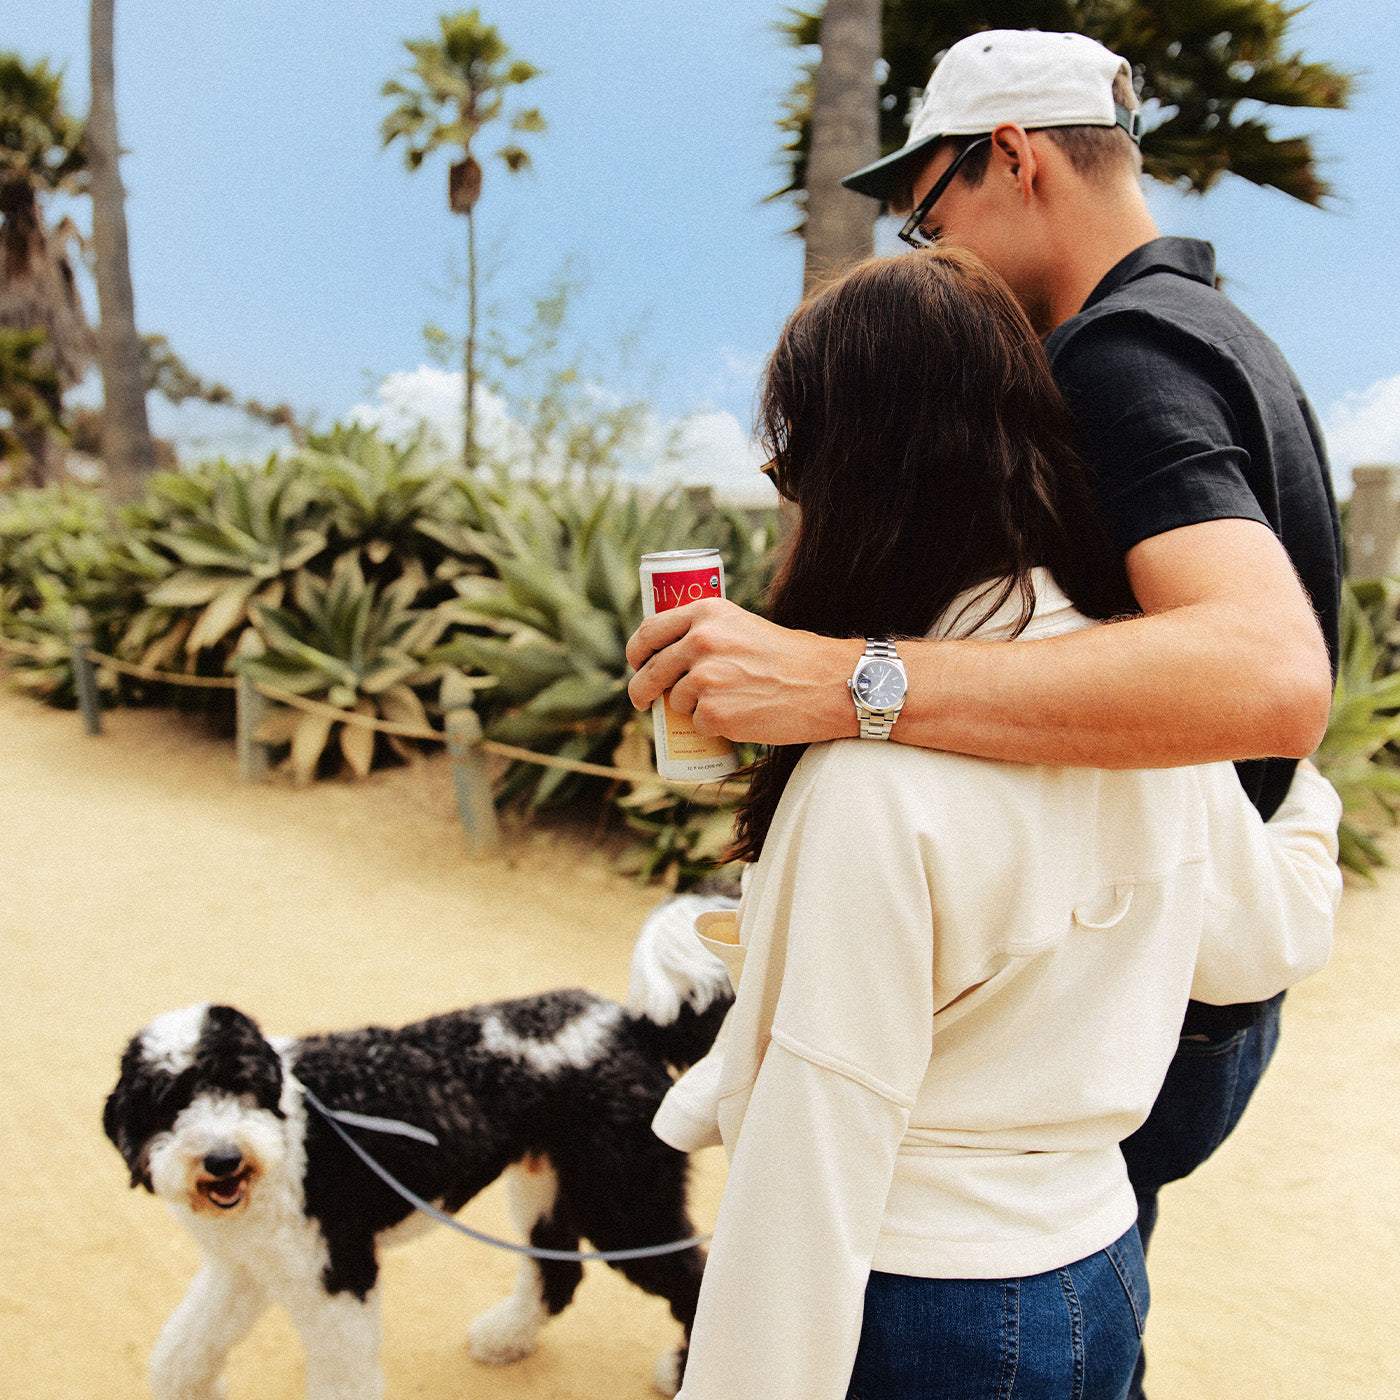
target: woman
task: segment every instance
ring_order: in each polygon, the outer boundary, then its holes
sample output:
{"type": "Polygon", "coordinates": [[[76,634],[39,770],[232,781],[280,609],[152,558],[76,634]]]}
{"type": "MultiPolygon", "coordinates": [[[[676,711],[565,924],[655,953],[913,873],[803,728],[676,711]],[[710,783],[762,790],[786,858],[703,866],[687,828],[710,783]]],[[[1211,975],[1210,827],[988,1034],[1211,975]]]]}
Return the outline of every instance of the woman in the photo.
{"type": "MultiPolygon", "coordinates": [[[[722,1048],[678,1084],[657,1118],[657,1131],[680,1148],[701,1145],[708,1115],[732,1159],[681,1393],[686,1400],[911,1400],[915,1397],[1118,1400],[1129,1387],[1148,1299],[1135,1207],[1118,1144],[1145,1119],[1173,1053],[1188,997],[1223,1003],[1264,999],[1326,962],[1340,879],[1335,863],[1338,800],[1315,771],[1302,771],[1274,822],[1262,824],[1228,764],[1147,772],[1041,768],[849,740],[770,753],[755,773],[738,824],[737,853],[754,862],[736,927],[701,930],[741,977],[722,1048]]],[[[866,264],[807,301],[790,320],[769,365],[761,416],[778,488],[798,506],[799,522],[770,599],[774,620],[829,635],[879,637],[939,634],[1033,641],[1097,623],[1132,607],[1122,568],[1100,530],[1042,349],[1007,288],[969,254],[938,250],[866,264]]]]}

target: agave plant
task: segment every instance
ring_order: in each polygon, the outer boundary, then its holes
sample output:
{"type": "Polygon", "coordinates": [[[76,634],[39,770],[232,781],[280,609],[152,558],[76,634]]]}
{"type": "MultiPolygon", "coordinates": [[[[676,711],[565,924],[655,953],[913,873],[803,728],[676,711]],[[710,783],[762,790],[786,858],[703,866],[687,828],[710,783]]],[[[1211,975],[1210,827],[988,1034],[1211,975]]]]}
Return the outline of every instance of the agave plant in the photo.
{"type": "MultiPolygon", "coordinates": [[[[614,799],[628,827],[643,839],[636,849],[623,858],[622,866],[643,881],[665,879],[673,888],[686,889],[723,868],[725,853],[733,841],[735,808],[748,789],[743,773],[722,782],[681,791],[659,779],[634,784],[630,792],[614,799]]],[[[651,763],[651,717],[634,715],[625,728],[613,761],[620,767],[636,768],[651,763]]],[[[746,766],[761,752],[756,745],[738,745],[740,764],[746,766]]]]}
{"type": "MultiPolygon", "coordinates": [[[[141,590],[168,567],[137,532],[112,518],[104,502],[92,491],[66,485],[19,491],[5,496],[0,507],[0,633],[23,645],[8,663],[19,684],[59,704],[73,703],[71,660],[71,609],[85,607],[92,621],[96,647],[107,652],[142,603],[141,590]]],[[[104,689],[115,693],[119,682],[109,669],[99,676],[104,689]]]]}
{"type": "Polygon", "coordinates": [[[454,468],[430,462],[423,453],[421,437],[403,447],[382,440],[376,431],[359,425],[336,425],[326,434],[310,435],[306,447],[294,458],[294,464],[307,476],[307,487],[323,502],[340,547],[360,547],[371,565],[382,565],[395,553],[404,558],[418,557],[425,540],[416,528],[421,521],[432,521],[459,474],[454,468]]]}
{"type": "MultiPolygon", "coordinates": [[[[428,669],[422,659],[449,621],[442,613],[412,606],[425,581],[420,565],[409,567],[397,581],[381,589],[365,580],[356,551],[339,557],[327,580],[303,568],[292,581],[290,608],[254,599],[251,606],[252,623],[265,649],[262,655],[241,654],[232,663],[241,674],[271,689],[320,701],[325,708],[427,729],[429,717],[414,687],[438,678],[442,668],[428,669]]],[[[338,719],[323,708],[312,713],[289,707],[274,711],[257,738],[270,746],[289,742],[291,770],[299,783],[311,780],[337,726],[341,756],[357,775],[368,774],[375,754],[375,731],[364,725],[338,719]]],[[[400,736],[389,734],[384,740],[405,758],[412,752],[400,736]]]]}
{"type": "MultiPolygon", "coordinates": [[[[0,609],[0,642],[10,641],[13,647],[0,646],[0,660],[6,674],[17,686],[56,705],[70,707],[77,703],[72,657],[73,611],[75,605],[51,579],[41,579],[36,583],[37,604],[13,609],[0,609]]],[[[108,666],[98,670],[98,688],[112,698],[120,686],[120,676],[108,666]]]]}
{"type": "MultiPolygon", "coordinates": [[[[611,486],[539,483],[512,495],[479,490],[475,500],[482,527],[463,527],[464,542],[487,562],[495,574],[457,579],[458,605],[444,608],[461,627],[429,659],[496,677],[483,705],[486,737],[567,758],[606,762],[612,759],[634,712],[626,695],[625,640],[642,616],[638,561],[643,552],[712,544],[728,556],[731,595],[749,600],[761,590],[773,528],[756,526],[740,514],[700,510],[684,493],[649,501],[639,492],[611,486]]],[[[502,799],[528,792],[531,806],[576,795],[588,780],[560,769],[519,763],[507,776],[502,799]]]]}
{"type": "Polygon", "coordinates": [[[221,668],[236,629],[248,621],[253,599],[276,605],[284,599],[287,580],[327,547],[326,511],[314,498],[304,473],[295,465],[270,458],[263,466],[215,463],[190,472],[163,473],[152,479],[140,518],[146,522],[152,543],[169,558],[168,575],[146,592],[147,608],[133,620],[122,640],[123,651],[147,665],[167,666],[183,653],[188,669],[195,669],[200,652],[218,647],[217,670],[221,668]]]}
{"type": "Polygon", "coordinates": [[[1342,796],[1344,814],[1339,835],[1341,864],[1369,878],[1373,867],[1388,863],[1376,837],[1380,826],[1394,824],[1400,799],[1400,775],[1393,746],[1400,737],[1400,674],[1389,669],[1395,655],[1397,610],[1400,606],[1400,579],[1351,582],[1343,589],[1340,666],[1328,728],[1316,756],[1317,765],[1342,796]]]}

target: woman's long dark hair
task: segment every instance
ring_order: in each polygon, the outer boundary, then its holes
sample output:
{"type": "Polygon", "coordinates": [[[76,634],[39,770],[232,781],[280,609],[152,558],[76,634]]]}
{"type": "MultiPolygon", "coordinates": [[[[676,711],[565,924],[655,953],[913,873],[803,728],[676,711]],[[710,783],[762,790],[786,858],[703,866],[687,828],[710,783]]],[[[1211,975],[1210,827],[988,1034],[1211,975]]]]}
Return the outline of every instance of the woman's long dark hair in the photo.
{"type": "MultiPolygon", "coordinates": [[[[768,365],[759,415],[759,436],[772,456],[778,489],[798,506],[799,519],[769,593],[769,616],[783,626],[839,637],[923,637],[963,591],[990,580],[1006,579],[965,623],[977,624],[1018,593],[1023,629],[1035,607],[1031,569],[1044,565],[1081,613],[1103,619],[1135,609],[1120,556],[1111,546],[1071,443],[1069,419],[1044,351],[1008,287],[976,257],[954,248],[868,261],[807,299],[790,318],[768,365]]],[[[805,745],[772,748],[752,769],[749,793],[740,809],[731,858],[757,860],[783,790],[805,745]]]]}

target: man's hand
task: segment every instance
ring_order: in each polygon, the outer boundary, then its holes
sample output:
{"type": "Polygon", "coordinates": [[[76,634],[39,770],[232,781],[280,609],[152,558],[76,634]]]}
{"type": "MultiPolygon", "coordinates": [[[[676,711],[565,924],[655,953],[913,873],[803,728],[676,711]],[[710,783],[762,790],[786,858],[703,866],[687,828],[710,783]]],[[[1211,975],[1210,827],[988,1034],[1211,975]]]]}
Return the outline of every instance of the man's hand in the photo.
{"type": "Polygon", "coordinates": [[[628,642],[626,657],[637,673],[629,684],[629,695],[636,708],[645,710],[667,689],[673,710],[693,717],[697,731],[740,741],[775,744],[816,742],[858,734],[854,705],[845,684],[864,648],[860,639],[829,639],[812,633],[781,628],[725,600],[709,599],[664,612],[644,621],[628,642]]]}

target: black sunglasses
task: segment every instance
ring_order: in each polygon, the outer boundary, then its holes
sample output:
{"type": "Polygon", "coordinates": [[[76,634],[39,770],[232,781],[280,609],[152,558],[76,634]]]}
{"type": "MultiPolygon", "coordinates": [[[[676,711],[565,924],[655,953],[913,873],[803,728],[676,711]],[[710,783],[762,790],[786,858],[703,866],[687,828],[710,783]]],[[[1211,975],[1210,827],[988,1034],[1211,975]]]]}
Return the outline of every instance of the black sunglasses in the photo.
{"type": "Polygon", "coordinates": [[[921,226],[936,202],[945,191],[970,153],[992,140],[990,134],[976,138],[963,148],[913,211],[899,232],[899,238],[915,249],[926,249],[936,245],[938,237],[925,234],[921,226]]]}
{"type": "Polygon", "coordinates": [[[779,476],[779,459],[775,456],[760,467],[760,471],[770,482],[784,499],[792,499],[784,489],[779,476]]]}

